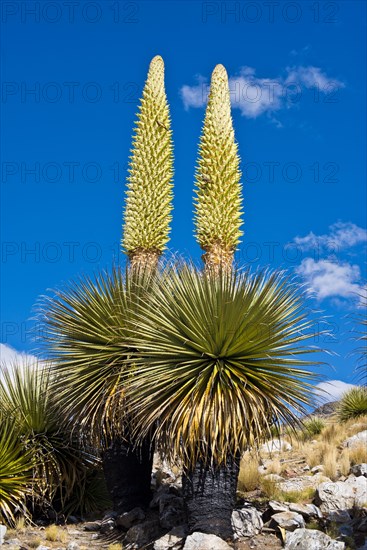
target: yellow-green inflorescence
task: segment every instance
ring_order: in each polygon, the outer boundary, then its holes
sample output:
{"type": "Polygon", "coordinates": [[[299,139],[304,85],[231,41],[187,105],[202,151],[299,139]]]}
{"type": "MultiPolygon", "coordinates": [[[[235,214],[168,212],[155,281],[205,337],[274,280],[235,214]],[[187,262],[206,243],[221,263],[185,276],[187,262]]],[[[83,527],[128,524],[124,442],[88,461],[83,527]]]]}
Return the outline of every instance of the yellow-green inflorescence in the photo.
{"type": "Polygon", "coordinates": [[[127,187],[124,217],[124,229],[122,243],[123,250],[132,258],[148,251],[153,254],[159,256],[165,248],[169,238],[173,193],[173,147],[170,114],[164,86],[164,61],[159,55],[152,59],[142,96],[133,137],[133,141],[129,165],[129,175],[127,179],[127,187]]]}
{"type": "Polygon", "coordinates": [[[213,72],[203,128],[199,146],[199,156],[195,178],[195,216],[196,236],[201,248],[207,253],[203,256],[206,263],[223,264],[231,264],[234,252],[240,242],[240,238],[243,233],[240,229],[242,222],[242,203],[240,161],[237,144],[235,139],[232,121],[229,89],[227,72],[223,65],[217,65],[213,72]]]}

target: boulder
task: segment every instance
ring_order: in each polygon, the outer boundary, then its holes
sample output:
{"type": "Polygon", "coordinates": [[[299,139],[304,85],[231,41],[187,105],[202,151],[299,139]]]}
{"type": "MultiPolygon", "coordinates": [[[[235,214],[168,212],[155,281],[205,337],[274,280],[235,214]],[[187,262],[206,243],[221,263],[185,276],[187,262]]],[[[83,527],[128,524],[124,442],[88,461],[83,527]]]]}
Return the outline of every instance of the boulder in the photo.
{"type": "Polygon", "coordinates": [[[232,550],[230,546],[222,539],[214,535],[210,534],[206,534],[199,532],[194,532],[193,534],[187,537],[183,550],[232,550]]]}
{"type": "Polygon", "coordinates": [[[356,477],[350,475],[346,481],[328,482],[320,484],[317,489],[315,497],[315,503],[319,506],[322,513],[326,514],[329,520],[341,523],[345,523],[351,519],[352,511],[355,506],[360,506],[366,501],[367,487],[367,480],[364,476],[356,477]]]}
{"type": "Polygon", "coordinates": [[[247,506],[240,509],[233,511],[232,516],[232,525],[235,539],[242,537],[251,537],[258,534],[262,530],[263,524],[261,515],[255,507],[247,506]]]}
{"type": "Polygon", "coordinates": [[[322,473],[324,470],[324,466],[322,465],[317,465],[315,466],[310,470],[312,474],[322,473]]]}
{"type": "Polygon", "coordinates": [[[136,522],[141,521],[145,519],[145,513],[141,508],[137,507],[129,511],[122,514],[117,517],[115,521],[117,526],[127,530],[136,522]]]}
{"type": "Polygon", "coordinates": [[[274,453],[275,452],[288,451],[292,450],[292,445],[287,441],[282,438],[277,438],[279,439],[274,439],[270,440],[263,444],[260,448],[260,452],[274,453]]]}
{"type": "Polygon", "coordinates": [[[0,545],[2,545],[4,541],[5,533],[6,535],[7,527],[4,525],[0,524],[0,545]]]}
{"type": "Polygon", "coordinates": [[[131,544],[130,548],[134,548],[139,549],[143,547],[152,541],[160,537],[162,533],[162,531],[158,520],[147,520],[142,523],[132,526],[128,531],[126,535],[126,542],[131,544]]]}
{"type": "Polygon", "coordinates": [[[289,510],[297,513],[300,514],[307,520],[312,518],[321,519],[323,516],[321,511],[317,506],[313,504],[291,503],[289,506],[289,510]]]}
{"type": "Polygon", "coordinates": [[[279,485],[280,490],[284,492],[293,492],[302,491],[306,489],[311,488],[315,489],[322,483],[328,482],[332,483],[330,479],[320,473],[313,476],[298,476],[283,482],[280,482],[279,485]]]}
{"type": "Polygon", "coordinates": [[[176,492],[166,492],[161,494],[158,502],[159,512],[159,518],[161,526],[165,529],[169,530],[186,522],[186,514],[184,504],[184,500],[182,497],[178,496],[176,492]]]}
{"type": "Polygon", "coordinates": [[[80,547],[78,543],[74,541],[70,541],[72,542],[69,542],[66,548],[66,550],[80,550],[80,547]]]}
{"type": "Polygon", "coordinates": [[[84,523],[84,530],[90,532],[95,532],[100,530],[102,522],[100,521],[90,521],[92,522],[88,522],[84,523]]]}
{"type": "Polygon", "coordinates": [[[271,500],[268,504],[269,506],[269,507],[273,513],[282,512],[288,511],[288,506],[284,503],[279,502],[271,500]]]}
{"type": "Polygon", "coordinates": [[[116,525],[115,523],[115,519],[111,518],[106,518],[108,519],[103,519],[100,527],[100,531],[102,534],[106,534],[110,532],[114,529],[116,525]]]}
{"type": "Polygon", "coordinates": [[[285,550],[345,550],[345,543],[333,539],[321,531],[310,529],[301,528],[294,531],[294,532],[286,534],[285,550]]]}
{"type": "Polygon", "coordinates": [[[154,542],[153,550],[179,550],[182,548],[184,540],[187,534],[187,528],[184,524],[183,526],[174,527],[174,528],[162,537],[154,542]]]}
{"type": "Polygon", "coordinates": [[[287,531],[293,531],[297,529],[305,527],[305,523],[304,519],[302,515],[295,512],[288,511],[286,512],[281,512],[273,515],[271,519],[270,526],[277,526],[281,527],[287,531]]]}
{"type": "Polygon", "coordinates": [[[352,466],[351,470],[351,474],[352,474],[357,477],[362,476],[367,477],[367,463],[361,463],[363,464],[359,464],[352,466]]]}
{"type": "Polygon", "coordinates": [[[367,446],[367,430],[364,430],[350,437],[343,442],[343,447],[348,447],[352,448],[358,446],[362,444],[367,446]]]}

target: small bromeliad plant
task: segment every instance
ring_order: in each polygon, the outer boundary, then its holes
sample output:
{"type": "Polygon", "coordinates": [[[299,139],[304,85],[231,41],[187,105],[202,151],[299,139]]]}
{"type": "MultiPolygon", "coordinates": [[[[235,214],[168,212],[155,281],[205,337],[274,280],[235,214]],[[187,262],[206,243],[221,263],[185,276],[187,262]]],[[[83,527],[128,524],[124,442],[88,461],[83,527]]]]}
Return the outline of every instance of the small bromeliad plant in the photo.
{"type": "Polygon", "coordinates": [[[16,510],[28,516],[26,508],[26,497],[30,495],[30,489],[32,480],[33,460],[30,450],[25,450],[21,438],[21,434],[11,418],[4,415],[0,409],[0,523],[5,522],[13,526],[16,518],[16,510]]]}
{"type": "Polygon", "coordinates": [[[356,418],[363,416],[367,416],[367,387],[363,386],[359,386],[351,389],[344,394],[341,399],[338,405],[337,410],[337,414],[342,423],[351,419],[356,418]]]}
{"type": "MultiPolygon", "coordinates": [[[[9,495],[8,517],[13,520],[9,508],[18,500],[18,506],[22,505],[27,515],[46,513],[50,509],[60,511],[71,496],[76,486],[83,483],[87,472],[97,466],[97,460],[93,453],[82,449],[79,441],[72,437],[71,430],[64,427],[62,421],[64,413],[52,388],[50,371],[47,365],[40,364],[15,364],[9,367],[0,366],[0,416],[4,419],[12,419],[12,430],[10,434],[7,420],[2,425],[0,431],[2,443],[1,455],[2,461],[7,460],[14,469],[13,474],[7,465],[4,470],[6,476],[8,471],[8,488],[17,483],[21,486],[9,495]],[[10,435],[13,439],[10,445],[10,435]]],[[[76,502],[74,511],[80,506],[81,502],[76,502]]]]}

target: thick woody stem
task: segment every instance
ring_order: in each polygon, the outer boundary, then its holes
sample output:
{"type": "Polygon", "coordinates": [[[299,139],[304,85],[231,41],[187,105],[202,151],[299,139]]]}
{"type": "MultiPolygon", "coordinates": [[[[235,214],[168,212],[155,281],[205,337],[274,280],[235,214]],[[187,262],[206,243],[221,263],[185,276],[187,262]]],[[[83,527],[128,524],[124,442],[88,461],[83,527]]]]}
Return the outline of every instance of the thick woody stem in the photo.
{"type": "Polygon", "coordinates": [[[209,274],[217,276],[221,272],[229,273],[233,266],[234,254],[234,250],[226,248],[220,243],[215,243],[205,248],[205,252],[202,256],[205,266],[205,272],[209,274]]]}

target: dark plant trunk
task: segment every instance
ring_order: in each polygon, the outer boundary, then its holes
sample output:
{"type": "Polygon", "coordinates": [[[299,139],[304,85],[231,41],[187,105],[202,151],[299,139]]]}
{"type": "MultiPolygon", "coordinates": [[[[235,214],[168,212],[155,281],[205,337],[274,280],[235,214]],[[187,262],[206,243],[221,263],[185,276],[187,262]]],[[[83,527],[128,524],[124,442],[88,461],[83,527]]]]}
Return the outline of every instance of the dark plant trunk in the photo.
{"type": "Polygon", "coordinates": [[[127,512],[135,507],[146,507],[149,503],[151,499],[151,478],[153,458],[153,451],[150,440],[146,439],[139,450],[134,450],[128,442],[116,438],[104,452],[102,458],[104,473],[107,487],[111,496],[114,510],[119,513],[127,512]]]}
{"type": "Polygon", "coordinates": [[[239,458],[228,457],[226,464],[213,468],[199,461],[193,470],[184,472],[183,477],[183,492],[188,519],[189,528],[191,533],[197,531],[209,534],[214,534],[224,539],[232,537],[233,533],[231,521],[232,512],[234,508],[236,499],[236,492],[239,469],[239,458]]]}

